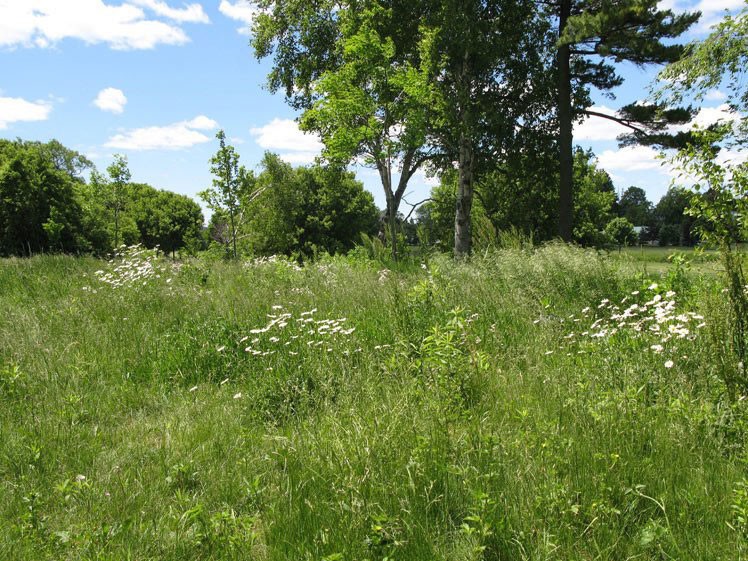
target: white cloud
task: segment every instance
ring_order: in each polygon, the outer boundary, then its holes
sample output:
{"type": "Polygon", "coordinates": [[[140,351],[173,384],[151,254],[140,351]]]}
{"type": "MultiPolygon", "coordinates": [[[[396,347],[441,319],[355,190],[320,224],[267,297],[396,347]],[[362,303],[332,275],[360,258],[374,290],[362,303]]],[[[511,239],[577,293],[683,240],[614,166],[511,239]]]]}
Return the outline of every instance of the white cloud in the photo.
{"type": "MultiPolygon", "coordinates": [[[[578,141],[582,140],[591,141],[615,140],[620,135],[631,130],[611,120],[596,116],[589,116],[583,121],[574,125],[574,140],[578,141]]],[[[603,106],[593,106],[589,110],[608,115],[616,115],[616,110],[603,106]]]]}
{"type": "Polygon", "coordinates": [[[317,136],[300,130],[296,122],[290,119],[283,119],[275,118],[270,123],[258,128],[253,128],[249,131],[259,146],[267,150],[277,151],[284,160],[293,163],[311,163],[320,153],[324,146],[317,136]]]}
{"type": "Polygon", "coordinates": [[[48,47],[64,39],[72,38],[81,40],[88,44],[104,43],[117,50],[140,49],[150,49],[160,44],[179,45],[187,43],[189,39],[181,27],[155,18],[162,17],[178,22],[208,22],[200,4],[191,4],[181,9],[170,8],[163,0],[129,0],[113,5],[100,0],[0,0],[0,47],[35,46],[42,48],[48,47]]]}
{"type": "Polygon", "coordinates": [[[130,0],[133,4],[148,8],[156,14],[181,23],[210,23],[208,16],[203,10],[202,5],[197,3],[186,5],[182,8],[172,8],[166,2],[159,0],[130,0]]]}
{"type": "Polygon", "coordinates": [[[249,35],[251,31],[251,26],[255,16],[259,11],[251,5],[248,0],[221,0],[219,7],[219,11],[227,17],[234,20],[242,22],[244,25],[236,30],[243,35],[249,35]]]}
{"type": "Polygon", "coordinates": [[[690,130],[695,126],[702,129],[718,122],[734,122],[740,119],[740,114],[732,110],[728,104],[723,104],[717,107],[702,107],[690,122],[682,125],[675,125],[669,127],[670,132],[681,132],[690,130]]]}
{"type": "Polygon", "coordinates": [[[93,103],[101,110],[118,114],[122,113],[127,102],[127,99],[122,90],[115,88],[109,87],[100,91],[93,103]]]}
{"type": "Polygon", "coordinates": [[[728,97],[725,93],[717,89],[712,89],[706,93],[704,99],[708,101],[723,101],[728,97]]]}
{"type": "Polygon", "coordinates": [[[739,119],[739,114],[731,110],[730,106],[726,104],[723,104],[714,108],[701,108],[691,123],[703,128],[719,121],[733,122],[739,119]]]}
{"type": "Polygon", "coordinates": [[[138,128],[112,137],[105,143],[106,147],[118,149],[139,151],[150,150],[178,150],[188,148],[198,144],[208,142],[212,139],[199,131],[204,130],[213,130],[219,125],[213,120],[201,115],[189,121],[183,121],[169,125],[138,128]]]}
{"type": "Polygon", "coordinates": [[[658,151],[649,147],[643,146],[632,146],[614,150],[604,150],[598,157],[598,164],[607,171],[615,170],[618,171],[627,171],[631,172],[635,171],[652,170],[663,168],[664,161],[658,158],[658,151]]]}
{"type": "Polygon", "coordinates": [[[218,123],[214,120],[207,117],[203,115],[201,115],[191,120],[184,123],[188,128],[202,130],[214,130],[218,128],[218,123]]]}
{"type": "Polygon", "coordinates": [[[745,7],[745,0],[699,0],[697,3],[692,0],[661,0],[658,4],[658,9],[670,9],[677,13],[688,11],[689,12],[699,11],[703,14],[700,19],[691,30],[698,34],[702,34],[709,33],[711,27],[721,21],[724,16],[726,11],[732,14],[745,7]]]}
{"type": "Polygon", "coordinates": [[[40,101],[31,102],[21,98],[0,97],[0,130],[6,129],[11,124],[15,122],[32,121],[42,121],[47,120],[53,107],[48,102],[40,101]]]}

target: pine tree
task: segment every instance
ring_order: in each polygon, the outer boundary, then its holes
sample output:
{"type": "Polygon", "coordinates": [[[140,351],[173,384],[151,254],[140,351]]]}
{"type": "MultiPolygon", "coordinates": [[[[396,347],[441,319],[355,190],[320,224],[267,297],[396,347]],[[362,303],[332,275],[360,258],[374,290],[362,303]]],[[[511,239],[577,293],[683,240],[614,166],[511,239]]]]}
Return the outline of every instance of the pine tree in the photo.
{"type": "Polygon", "coordinates": [[[656,144],[671,147],[682,144],[683,138],[666,134],[665,129],[668,125],[687,122],[692,116],[690,109],[672,109],[660,104],[644,105],[633,103],[622,108],[617,115],[607,115],[590,110],[589,88],[594,87],[602,91],[609,91],[622,84],[623,78],[617,73],[613,63],[629,62],[639,66],[669,63],[679,59],[684,48],[677,44],[665,44],[663,40],[678,37],[700,18],[699,12],[676,15],[670,10],[658,9],[658,0],[554,0],[548,4],[558,23],[557,67],[558,77],[558,103],[560,166],[559,207],[559,235],[568,242],[572,238],[573,188],[573,122],[582,116],[612,119],[632,131],[620,139],[625,144],[635,143],[656,144]]]}

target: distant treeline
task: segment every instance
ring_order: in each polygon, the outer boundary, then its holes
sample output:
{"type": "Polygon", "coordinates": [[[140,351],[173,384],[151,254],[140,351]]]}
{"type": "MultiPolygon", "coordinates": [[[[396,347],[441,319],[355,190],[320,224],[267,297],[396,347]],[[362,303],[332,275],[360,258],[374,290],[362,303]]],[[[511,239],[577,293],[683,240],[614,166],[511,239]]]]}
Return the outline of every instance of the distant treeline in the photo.
{"type": "MultiPolygon", "coordinates": [[[[219,254],[229,251],[228,215],[217,206],[206,228],[200,205],[189,197],[131,181],[126,158],[118,155],[104,173],[100,173],[89,159],[54,140],[47,143],[18,140],[0,140],[0,256],[22,256],[45,252],[106,255],[122,244],[130,245],[140,243],[149,248],[156,247],[167,253],[182,251],[190,253],[209,249],[219,254]]],[[[276,253],[303,255],[343,252],[351,249],[364,233],[372,235],[378,231],[379,213],[371,195],[350,171],[316,165],[294,168],[274,154],[265,154],[259,175],[243,169],[235,190],[235,233],[240,252],[245,255],[268,255],[276,253]]]]}
{"type": "MultiPolygon", "coordinates": [[[[615,244],[654,243],[661,245],[692,245],[698,242],[694,219],[685,212],[690,203],[690,194],[682,188],[671,187],[656,205],[647,199],[645,190],[636,186],[628,187],[619,198],[609,174],[597,167],[594,153],[577,148],[574,154],[574,170],[573,241],[584,246],[606,246],[615,244]]],[[[546,166],[524,166],[524,173],[511,169],[485,173],[475,184],[476,199],[473,210],[474,241],[479,247],[496,239],[499,232],[514,230],[539,243],[556,237],[558,196],[556,188],[557,176],[550,164],[546,166]]],[[[446,251],[451,250],[454,237],[454,210],[458,189],[456,172],[442,176],[442,182],[432,190],[431,199],[416,211],[416,224],[410,225],[413,235],[446,251]]]]}
{"type": "Polygon", "coordinates": [[[200,206],[190,197],[158,189],[142,183],[129,183],[119,192],[116,185],[100,174],[92,174],[92,181],[86,181],[83,174],[94,169],[92,161],[54,140],[47,143],[0,140],[0,255],[27,255],[43,252],[88,253],[103,255],[112,251],[116,243],[134,244],[141,243],[149,247],[159,246],[164,252],[171,252],[187,247],[198,248],[202,243],[203,216],[200,206]],[[116,232],[114,216],[116,210],[118,215],[116,232]]]}

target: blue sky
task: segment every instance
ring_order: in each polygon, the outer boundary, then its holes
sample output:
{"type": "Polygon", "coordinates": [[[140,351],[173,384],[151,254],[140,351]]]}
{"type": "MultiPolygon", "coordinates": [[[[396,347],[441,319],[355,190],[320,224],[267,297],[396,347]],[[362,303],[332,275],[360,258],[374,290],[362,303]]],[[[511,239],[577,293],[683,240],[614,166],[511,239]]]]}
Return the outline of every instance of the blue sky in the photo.
{"type": "MultiPolygon", "coordinates": [[[[285,105],[282,94],[272,95],[263,87],[269,66],[256,61],[248,44],[252,9],[246,0],[0,0],[0,137],[47,141],[53,138],[90,157],[101,170],[107,166],[116,152],[127,155],[133,180],[192,196],[211,184],[208,160],[218,147],[214,137],[218,128],[223,128],[248,168],[255,168],[265,150],[272,150],[295,164],[309,163],[322,147],[314,137],[301,134],[294,124],[295,113],[285,105]]],[[[582,146],[592,148],[620,191],[631,184],[643,187],[654,202],[665,192],[673,174],[646,148],[619,149],[614,138],[624,130],[608,120],[591,119],[575,128],[575,140],[582,146]]],[[[701,38],[729,9],[733,12],[745,5],[743,0],[662,0],[659,5],[679,11],[699,8],[705,15],[686,40],[701,38]]],[[[594,99],[598,111],[611,111],[621,105],[644,97],[657,69],[621,68],[626,80],[613,101],[595,93],[594,99]]],[[[708,95],[698,121],[703,125],[724,115],[722,93],[716,90],[708,95]]],[[[365,169],[356,171],[381,208],[385,204],[376,173],[365,169]]],[[[414,201],[427,197],[430,180],[416,175],[407,199],[414,201]]]]}

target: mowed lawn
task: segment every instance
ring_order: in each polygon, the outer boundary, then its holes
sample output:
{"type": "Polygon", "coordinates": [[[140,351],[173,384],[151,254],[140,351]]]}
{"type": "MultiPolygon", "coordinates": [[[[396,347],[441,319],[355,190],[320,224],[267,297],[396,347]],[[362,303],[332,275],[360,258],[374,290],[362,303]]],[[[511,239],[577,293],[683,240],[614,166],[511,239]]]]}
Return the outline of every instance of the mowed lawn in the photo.
{"type": "Polygon", "coordinates": [[[498,250],[461,264],[439,255],[396,266],[360,258],[327,258],[301,267],[280,259],[237,263],[155,260],[142,253],[123,265],[82,258],[46,256],[0,262],[0,560],[292,560],[296,561],[433,560],[738,560],[748,555],[747,400],[730,401],[721,377],[732,366],[726,339],[726,311],[718,271],[637,258],[637,249],[608,255],[551,244],[532,250],[498,250]]]}

